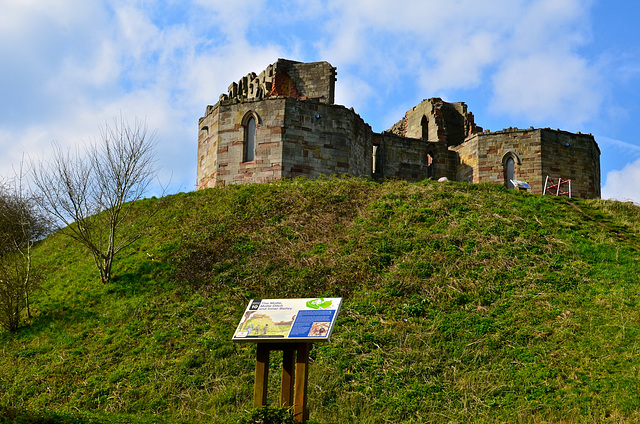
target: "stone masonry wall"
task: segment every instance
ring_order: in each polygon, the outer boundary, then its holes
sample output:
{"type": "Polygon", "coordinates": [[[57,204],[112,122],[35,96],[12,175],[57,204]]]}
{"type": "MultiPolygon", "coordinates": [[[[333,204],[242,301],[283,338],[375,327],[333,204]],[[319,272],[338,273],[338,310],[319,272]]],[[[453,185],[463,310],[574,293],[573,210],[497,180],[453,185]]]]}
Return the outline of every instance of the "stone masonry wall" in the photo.
{"type": "Polygon", "coordinates": [[[479,181],[477,174],[478,162],[478,135],[471,137],[464,143],[452,148],[456,155],[456,163],[455,172],[453,180],[455,181],[471,183],[479,181]]]}
{"type": "Polygon", "coordinates": [[[449,146],[456,145],[463,143],[466,137],[465,128],[466,130],[467,108],[466,104],[462,102],[454,103],[441,102],[441,107],[445,128],[446,139],[449,146]]]}
{"type": "Polygon", "coordinates": [[[227,93],[222,94],[219,99],[219,103],[223,105],[248,101],[262,100],[271,97],[285,96],[306,99],[317,99],[323,103],[333,104],[335,92],[336,69],[326,62],[303,63],[279,58],[275,63],[270,65],[259,74],[251,72],[236,82],[231,83],[227,93]]]}
{"type": "Polygon", "coordinates": [[[406,137],[414,139],[424,138],[429,141],[445,141],[444,123],[443,116],[440,109],[434,104],[440,99],[426,99],[408,111],[402,119],[398,122],[388,131],[401,137],[406,137]],[[424,137],[423,116],[427,118],[427,126],[426,137],[424,137]]]}
{"type": "Polygon", "coordinates": [[[218,126],[218,115],[219,105],[208,106],[204,117],[200,118],[198,126],[199,131],[198,142],[198,147],[197,178],[196,183],[197,189],[203,189],[214,185],[217,171],[218,126]]]}
{"type": "Polygon", "coordinates": [[[380,181],[386,179],[401,179],[414,182],[430,178],[437,179],[441,177],[454,178],[449,166],[452,156],[444,142],[440,141],[429,142],[424,140],[397,136],[389,132],[375,135],[376,150],[375,159],[376,160],[374,178],[380,181]],[[428,155],[432,158],[432,171],[429,170],[428,155]]]}
{"type": "Polygon", "coordinates": [[[336,69],[327,62],[303,63],[280,58],[258,75],[252,72],[232,84],[216,105],[208,107],[199,122],[197,184],[198,189],[224,184],[264,182],[284,177],[332,175],[346,174],[372,177],[377,180],[392,179],[419,180],[446,177],[452,180],[474,183],[485,182],[505,184],[505,160],[511,156],[515,163],[515,179],[530,183],[532,193],[542,193],[546,177],[571,179],[573,197],[600,198],[600,150],[592,135],[545,129],[523,129],[511,128],[496,132],[484,132],[477,126],[465,103],[448,103],[439,98],[427,99],[407,112],[404,117],[388,131],[377,135],[353,110],[334,104],[336,69]],[[256,117],[255,160],[245,161],[245,126],[250,116],[256,117]]]}
{"type": "Polygon", "coordinates": [[[504,163],[506,156],[512,156],[515,161],[515,179],[529,183],[532,193],[543,194],[546,176],[554,178],[572,179],[572,197],[595,198],[600,197],[600,176],[599,161],[600,151],[592,136],[547,129],[531,129],[526,130],[510,128],[499,132],[475,134],[461,145],[452,148],[459,156],[455,180],[477,183],[482,182],[489,182],[497,184],[505,184],[504,163]]]}
{"type": "Polygon", "coordinates": [[[372,130],[358,115],[342,106],[330,105],[319,102],[287,99],[283,156],[283,176],[290,177],[303,176],[315,178],[321,175],[332,175],[349,174],[355,176],[370,176],[372,171],[372,130]]]}
{"type": "Polygon", "coordinates": [[[461,144],[467,136],[482,130],[475,125],[473,115],[467,111],[467,107],[464,102],[448,103],[439,98],[431,98],[425,100],[407,112],[403,118],[391,128],[390,132],[400,136],[412,138],[424,138],[430,141],[446,141],[448,146],[461,144]],[[424,127],[425,123],[427,127],[426,132],[424,127]]]}
{"type": "Polygon", "coordinates": [[[540,131],[532,129],[526,130],[509,129],[497,132],[489,132],[474,134],[462,144],[452,149],[459,154],[459,162],[456,180],[476,183],[483,182],[490,182],[496,184],[505,184],[504,161],[507,156],[513,156],[515,163],[515,179],[530,183],[532,193],[542,193],[544,183],[540,178],[542,165],[540,135],[540,131]]]}
{"type": "Polygon", "coordinates": [[[287,71],[289,76],[295,84],[297,90],[299,91],[301,98],[318,99],[321,103],[333,104],[335,95],[336,69],[327,62],[302,63],[298,62],[290,62],[287,71]]]}
{"type": "Polygon", "coordinates": [[[557,178],[571,179],[572,197],[591,198],[599,198],[601,194],[600,167],[600,151],[594,138],[591,134],[572,133],[548,129],[541,129],[542,139],[542,167],[541,171],[543,182],[547,175],[557,182],[557,178]]]}
{"type": "MultiPolygon", "coordinates": [[[[285,104],[286,98],[272,98],[259,101],[237,103],[217,106],[218,128],[217,140],[212,137],[210,141],[204,140],[199,147],[199,156],[204,157],[207,153],[216,157],[213,161],[201,160],[204,164],[198,169],[198,187],[202,188],[232,183],[255,182],[264,182],[277,179],[282,177],[282,135],[284,126],[285,104]],[[257,117],[255,141],[256,145],[254,161],[244,162],[244,128],[241,122],[247,113],[253,113],[257,117]]],[[[200,121],[203,125],[215,118],[206,116],[200,121]]]]}
{"type": "Polygon", "coordinates": [[[428,127],[426,140],[431,141],[445,141],[444,123],[438,109],[433,104],[430,100],[425,100],[405,114],[406,124],[406,132],[398,135],[415,139],[423,138],[423,117],[426,117],[428,121],[427,124],[428,127]]]}

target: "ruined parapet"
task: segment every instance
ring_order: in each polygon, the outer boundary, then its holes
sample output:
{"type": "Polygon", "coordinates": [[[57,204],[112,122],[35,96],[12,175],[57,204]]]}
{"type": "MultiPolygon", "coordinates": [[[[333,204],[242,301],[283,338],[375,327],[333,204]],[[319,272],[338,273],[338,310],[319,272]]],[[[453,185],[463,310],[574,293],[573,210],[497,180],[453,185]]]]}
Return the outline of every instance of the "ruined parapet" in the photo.
{"type": "MultiPolygon", "coordinates": [[[[432,98],[428,100],[431,104],[431,108],[433,119],[436,129],[436,135],[435,140],[441,141],[448,142],[447,133],[448,126],[445,123],[445,109],[444,107],[445,103],[442,99],[438,98],[432,98]]],[[[424,118],[421,121],[421,129],[424,133],[422,127],[424,124],[424,118]]],[[[434,137],[429,136],[428,140],[430,140],[434,137]]],[[[454,121],[451,118],[450,121],[454,121]]]]}
{"type": "Polygon", "coordinates": [[[465,115],[465,138],[477,133],[481,133],[484,131],[482,127],[476,125],[474,116],[472,112],[467,112],[465,115]]]}
{"type": "Polygon", "coordinates": [[[385,133],[389,133],[402,137],[406,137],[407,129],[407,119],[406,114],[402,119],[392,126],[389,130],[385,131],[385,133]]]}
{"type": "Polygon", "coordinates": [[[322,103],[333,104],[335,95],[336,69],[327,62],[303,63],[279,58],[275,63],[270,65],[258,75],[252,72],[243,77],[237,82],[233,82],[228,88],[228,92],[220,96],[219,102],[224,105],[242,102],[263,100],[267,98],[280,96],[304,99],[316,99],[322,103]]]}
{"type": "Polygon", "coordinates": [[[197,186],[201,188],[230,184],[265,182],[285,177],[305,176],[313,179],[321,175],[344,174],[370,177],[372,162],[372,130],[353,109],[334,104],[336,69],[327,62],[303,63],[280,59],[259,74],[250,73],[231,85],[215,106],[208,106],[204,115],[199,122],[198,167],[197,186]]]}
{"type": "Polygon", "coordinates": [[[419,138],[428,141],[442,141],[451,146],[461,144],[468,135],[483,131],[481,127],[475,125],[473,114],[467,111],[467,106],[464,102],[450,103],[444,101],[440,98],[431,98],[425,100],[407,112],[401,120],[392,126],[389,132],[402,137],[419,138]]]}

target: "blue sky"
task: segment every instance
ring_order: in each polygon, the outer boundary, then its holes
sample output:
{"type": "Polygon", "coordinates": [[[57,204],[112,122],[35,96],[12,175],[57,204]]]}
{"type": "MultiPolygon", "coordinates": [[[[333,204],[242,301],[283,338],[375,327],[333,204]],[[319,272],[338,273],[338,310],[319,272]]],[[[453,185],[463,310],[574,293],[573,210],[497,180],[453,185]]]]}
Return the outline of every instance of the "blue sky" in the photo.
{"type": "Polygon", "coordinates": [[[280,57],[300,61],[327,61],[338,68],[336,102],[355,109],[375,131],[386,130],[422,99],[433,97],[466,102],[478,125],[494,131],[509,127],[548,127],[594,134],[601,150],[603,197],[640,202],[640,141],[637,136],[640,103],[640,3],[623,0],[328,0],[231,1],[207,0],[126,1],[73,0],[0,0],[0,95],[0,177],[10,177],[23,155],[30,158],[47,157],[54,141],[70,148],[99,136],[99,127],[121,114],[130,120],[145,119],[150,130],[157,130],[160,180],[170,183],[170,192],[195,190],[197,123],[208,104],[214,104],[230,83],[252,71],[258,73],[280,57]]]}

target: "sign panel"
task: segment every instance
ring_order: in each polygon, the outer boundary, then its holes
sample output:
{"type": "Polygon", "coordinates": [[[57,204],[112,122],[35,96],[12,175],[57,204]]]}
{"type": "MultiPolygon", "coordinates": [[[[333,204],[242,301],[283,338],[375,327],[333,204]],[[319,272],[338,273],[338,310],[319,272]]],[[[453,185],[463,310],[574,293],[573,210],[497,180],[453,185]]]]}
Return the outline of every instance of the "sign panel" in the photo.
{"type": "Polygon", "coordinates": [[[514,186],[515,188],[530,189],[531,189],[530,185],[526,182],[517,180],[511,180],[511,182],[514,186]]]}
{"type": "Polygon", "coordinates": [[[239,324],[233,337],[234,341],[270,342],[303,341],[328,341],[342,303],[342,298],[307,298],[305,299],[255,299],[251,300],[239,324]]]}

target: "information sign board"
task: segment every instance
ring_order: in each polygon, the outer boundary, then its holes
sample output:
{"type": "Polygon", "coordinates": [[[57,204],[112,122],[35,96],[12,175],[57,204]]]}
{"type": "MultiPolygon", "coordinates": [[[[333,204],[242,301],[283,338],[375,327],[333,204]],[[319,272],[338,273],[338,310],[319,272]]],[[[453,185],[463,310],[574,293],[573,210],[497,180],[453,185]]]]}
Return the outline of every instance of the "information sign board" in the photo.
{"type": "Polygon", "coordinates": [[[304,299],[252,299],[249,304],[233,336],[233,341],[273,342],[329,341],[343,298],[306,298],[304,299]]]}

